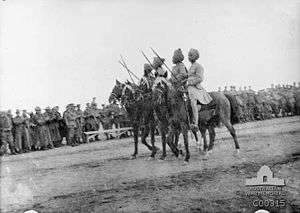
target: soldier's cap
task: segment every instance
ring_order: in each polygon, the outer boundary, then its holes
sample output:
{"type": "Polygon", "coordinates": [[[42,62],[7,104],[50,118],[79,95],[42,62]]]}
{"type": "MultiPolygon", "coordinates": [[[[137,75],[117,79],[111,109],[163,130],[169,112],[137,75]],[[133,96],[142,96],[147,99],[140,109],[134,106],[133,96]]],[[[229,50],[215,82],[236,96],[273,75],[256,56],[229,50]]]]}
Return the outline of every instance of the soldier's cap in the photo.
{"type": "Polygon", "coordinates": [[[79,107],[77,106],[81,106],[81,104],[77,104],[76,106],[79,107]]]}
{"type": "Polygon", "coordinates": [[[27,110],[25,109],[21,110],[24,112],[27,112],[27,110]]]}
{"type": "Polygon", "coordinates": [[[48,107],[45,108],[46,111],[47,109],[47,111],[52,109],[48,106],[48,107]]]}
{"type": "Polygon", "coordinates": [[[19,108],[18,110],[17,108],[16,113],[19,114],[20,112],[19,108]]]}
{"type": "Polygon", "coordinates": [[[41,108],[37,106],[36,108],[35,106],[35,111],[41,111],[41,108]]]}

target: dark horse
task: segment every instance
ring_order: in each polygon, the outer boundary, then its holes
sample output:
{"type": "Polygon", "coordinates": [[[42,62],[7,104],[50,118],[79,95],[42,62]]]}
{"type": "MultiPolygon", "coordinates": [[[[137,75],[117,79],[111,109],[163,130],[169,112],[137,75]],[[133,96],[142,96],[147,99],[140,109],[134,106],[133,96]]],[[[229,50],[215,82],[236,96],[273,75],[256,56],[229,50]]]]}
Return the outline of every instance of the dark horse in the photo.
{"type": "MultiPolygon", "coordinates": [[[[179,151],[177,147],[179,134],[181,133],[183,134],[185,149],[185,161],[189,161],[190,155],[188,141],[189,119],[189,115],[187,106],[183,98],[182,93],[177,90],[177,88],[173,87],[168,81],[161,78],[161,81],[153,85],[153,93],[154,107],[155,113],[159,122],[159,126],[160,132],[162,139],[162,145],[163,151],[161,159],[165,159],[166,155],[166,144],[168,144],[173,153],[178,157],[179,151]]],[[[195,132],[194,134],[197,140],[197,135],[195,132]]]]}
{"type": "Polygon", "coordinates": [[[123,83],[116,81],[116,84],[113,89],[109,98],[109,103],[119,102],[125,109],[127,111],[130,122],[133,129],[134,143],[135,144],[134,148],[134,152],[132,156],[134,159],[138,153],[138,138],[140,126],[142,130],[141,141],[151,152],[151,157],[154,157],[158,149],[154,144],[155,142],[155,131],[156,125],[153,113],[153,110],[151,102],[151,95],[144,94],[142,90],[137,86],[129,82],[123,83]],[[150,132],[151,138],[151,146],[145,141],[150,132]]]}

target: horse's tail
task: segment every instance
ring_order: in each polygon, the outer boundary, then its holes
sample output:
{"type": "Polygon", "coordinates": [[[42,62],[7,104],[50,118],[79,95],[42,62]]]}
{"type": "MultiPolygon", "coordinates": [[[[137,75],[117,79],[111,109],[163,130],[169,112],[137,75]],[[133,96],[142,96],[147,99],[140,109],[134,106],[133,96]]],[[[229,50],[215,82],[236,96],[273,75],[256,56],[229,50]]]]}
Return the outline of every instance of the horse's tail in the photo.
{"type": "Polygon", "coordinates": [[[235,96],[229,94],[225,94],[226,98],[229,100],[231,109],[231,117],[230,115],[231,124],[235,124],[240,122],[240,114],[239,110],[240,111],[237,99],[236,100],[235,96]]]}

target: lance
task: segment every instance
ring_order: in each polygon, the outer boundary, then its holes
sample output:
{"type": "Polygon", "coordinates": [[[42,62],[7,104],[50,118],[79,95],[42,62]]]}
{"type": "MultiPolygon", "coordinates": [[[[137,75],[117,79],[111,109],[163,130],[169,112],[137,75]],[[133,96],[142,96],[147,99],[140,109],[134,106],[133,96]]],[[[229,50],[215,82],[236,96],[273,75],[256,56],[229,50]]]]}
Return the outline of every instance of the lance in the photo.
{"type": "Polygon", "coordinates": [[[134,74],[128,67],[122,55],[120,55],[121,57],[121,59],[123,63],[128,71],[129,72],[138,80],[139,80],[139,76],[138,78],[137,75],[134,74]]]}
{"type": "Polygon", "coordinates": [[[149,48],[153,51],[153,52],[161,61],[169,71],[173,77],[177,80],[178,80],[171,70],[166,64],[164,61],[152,47],[149,48]]]}
{"type": "Polygon", "coordinates": [[[142,54],[148,62],[152,68],[153,70],[154,68],[152,64],[148,58],[142,50],[141,52],[142,54]]]}
{"type": "Polygon", "coordinates": [[[170,72],[172,73],[170,68],[168,67],[164,61],[163,59],[162,61],[162,59],[155,50],[151,47],[150,48],[153,52],[161,61],[170,72]]]}
{"type": "Polygon", "coordinates": [[[133,83],[135,84],[135,83],[127,67],[120,61],[118,61],[126,70],[128,73],[133,83]]]}

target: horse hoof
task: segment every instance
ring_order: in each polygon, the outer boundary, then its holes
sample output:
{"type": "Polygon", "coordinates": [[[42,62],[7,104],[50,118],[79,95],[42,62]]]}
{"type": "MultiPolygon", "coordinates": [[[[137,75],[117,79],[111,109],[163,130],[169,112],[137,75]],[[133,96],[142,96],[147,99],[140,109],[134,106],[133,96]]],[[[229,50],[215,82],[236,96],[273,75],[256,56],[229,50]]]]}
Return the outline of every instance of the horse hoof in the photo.
{"type": "Polygon", "coordinates": [[[161,155],[160,160],[165,160],[165,157],[167,156],[162,156],[161,155]]]}
{"type": "Polygon", "coordinates": [[[207,152],[204,153],[204,158],[202,159],[207,160],[208,160],[210,154],[211,153],[207,151],[207,152]]]}
{"type": "Polygon", "coordinates": [[[182,163],[183,166],[185,166],[189,165],[188,158],[186,161],[185,159],[182,163]]]}
{"type": "Polygon", "coordinates": [[[131,158],[132,159],[136,159],[136,155],[132,155],[131,158]]]}
{"type": "Polygon", "coordinates": [[[179,154],[183,156],[184,155],[182,150],[180,148],[179,153],[179,154]]]}
{"type": "Polygon", "coordinates": [[[155,160],[155,158],[151,156],[152,157],[150,157],[146,160],[151,161],[155,160]]]}
{"type": "Polygon", "coordinates": [[[235,157],[240,157],[240,153],[239,149],[236,149],[235,153],[234,154],[235,157]]]}

